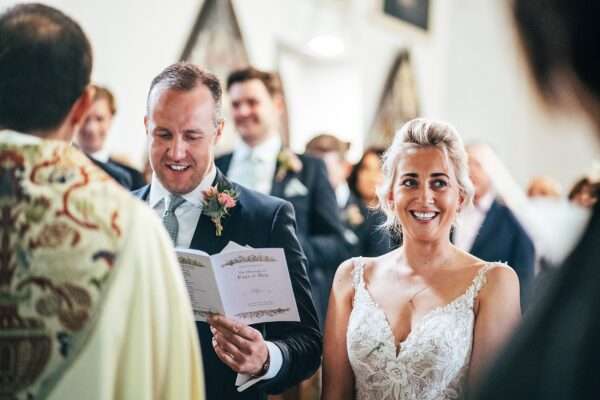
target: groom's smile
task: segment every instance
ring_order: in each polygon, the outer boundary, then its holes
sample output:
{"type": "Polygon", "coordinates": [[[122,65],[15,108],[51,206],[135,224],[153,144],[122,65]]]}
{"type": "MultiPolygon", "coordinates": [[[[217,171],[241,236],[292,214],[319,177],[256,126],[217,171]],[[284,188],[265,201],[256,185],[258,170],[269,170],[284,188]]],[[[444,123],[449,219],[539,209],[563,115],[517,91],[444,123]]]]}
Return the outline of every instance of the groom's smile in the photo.
{"type": "Polygon", "coordinates": [[[203,85],[199,85],[188,91],[164,88],[159,85],[153,89],[148,102],[148,114],[145,120],[148,138],[150,163],[156,176],[167,190],[176,194],[187,194],[196,188],[212,167],[214,158],[214,146],[220,136],[223,124],[215,118],[215,103],[210,91],[203,85]]]}

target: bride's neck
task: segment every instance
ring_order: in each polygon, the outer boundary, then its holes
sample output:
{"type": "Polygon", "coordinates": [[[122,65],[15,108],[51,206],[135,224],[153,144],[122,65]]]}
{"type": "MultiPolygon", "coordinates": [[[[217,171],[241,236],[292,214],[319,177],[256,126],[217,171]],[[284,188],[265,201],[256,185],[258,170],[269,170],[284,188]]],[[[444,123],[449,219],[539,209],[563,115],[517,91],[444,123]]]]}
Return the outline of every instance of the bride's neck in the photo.
{"type": "Polygon", "coordinates": [[[408,240],[403,245],[403,256],[407,264],[414,270],[427,270],[447,266],[452,258],[454,253],[453,248],[449,241],[423,242],[416,242],[408,240]]]}

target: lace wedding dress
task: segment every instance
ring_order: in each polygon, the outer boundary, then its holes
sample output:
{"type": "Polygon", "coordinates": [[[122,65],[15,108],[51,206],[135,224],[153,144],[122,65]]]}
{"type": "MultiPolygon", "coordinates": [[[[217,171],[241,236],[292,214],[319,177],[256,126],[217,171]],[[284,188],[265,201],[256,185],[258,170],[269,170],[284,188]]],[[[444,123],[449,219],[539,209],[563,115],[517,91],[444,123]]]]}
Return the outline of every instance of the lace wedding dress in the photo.
{"type": "Polygon", "coordinates": [[[364,263],[362,259],[356,259],[353,273],[353,281],[355,292],[347,333],[347,348],[349,360],[355,376],[356,400],[382,400],[387,399],[428,400],[457,399],[461,394],[465,384],[472,346],[474,322],[473,304],[477,294],[486,281],[485,274],[495,264],[487,264],[481,268],[466,292],[448,304],[431,310],[421,318],[405,340],[396,348],[393,332],[385,313],[375,302],[368,291],[364,281],[364,263]]]}

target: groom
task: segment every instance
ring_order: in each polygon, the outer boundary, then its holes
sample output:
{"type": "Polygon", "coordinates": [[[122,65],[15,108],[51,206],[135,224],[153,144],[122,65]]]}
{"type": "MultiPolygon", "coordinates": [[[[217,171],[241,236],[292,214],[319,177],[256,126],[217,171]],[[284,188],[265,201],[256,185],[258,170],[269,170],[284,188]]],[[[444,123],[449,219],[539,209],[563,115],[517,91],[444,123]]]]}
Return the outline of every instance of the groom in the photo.
{"type": "Polygon", "coordinates": [[[201,345],[208,399],[265,399],[267,393],[278,393],[310,376],[319,366],[322,349],[321,336],[306,271],[306,258],[296,237],[294,212],[291,205],[287,202],[252,191],[227,180],[214,164],[214,148],[221,135],[224,123],[221,117],[221,86],[216,77],[189,63],[177,63],[166,68],[152,81],[147,100],[147,113],[144,120],[148,137],[149,157],[154,172],[151,184],[133,193],[145,201],[160,215],[176,246],[202,250],[210,254],[218,253],[231,241],[257,248],[264,247],[283,248],[301,321],[268,323],[249,326],[223,316],[213,316],[208,323],[196,322],[201,345]],[[216,185],[218,193],[229,193],[238,199],[234,202],[224,200],[220,210],[227,210],[227,214],[215,221],[203,209],[204,192],[216,185]]]}

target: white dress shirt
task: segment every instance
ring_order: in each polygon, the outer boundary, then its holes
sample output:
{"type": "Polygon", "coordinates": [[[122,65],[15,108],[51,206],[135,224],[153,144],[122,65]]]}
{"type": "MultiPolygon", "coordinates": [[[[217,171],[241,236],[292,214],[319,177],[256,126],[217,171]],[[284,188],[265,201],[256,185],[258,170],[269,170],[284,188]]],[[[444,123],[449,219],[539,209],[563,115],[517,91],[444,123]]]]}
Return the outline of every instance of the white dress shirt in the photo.
{"type": "MultiPolygon", "coordinates": [[[[196,188],[187,194],[181,195],[186,201],[176,209],[174,213],[179,224],[176,247],[185,248],[189,248],[197,225],[202,212],[202,206],[204,198],[203,191],[207,190],[212,184],[216,176],[216,167],[213,165],[208,173],[196,188]]],[[[159,217],[163,217],[170,192],[163,186],[158,178],[153,173],[151,186],[148,200],[150,207],[156,211],[159,217]]]]}
{"type": "Polygon", "coordinates": [[[233,153],[231,162],[227,176],[232,180],[242,185],[265,194],[270,194],[272,187],[272,183],[276,168],[278,155],[281,150],[282,143],[278,133],[272,133],[269,138],[255,147],[251,147],[242,141],[237,145],[233,153]]]}
{"type": "Polygon", "coordinates": [[[341,182],[335,190],[336,199],[338,206],[340,209],[344,209],[348,203],[350,196],[350,190],[348,184],[344,182],[341,182]]]}
{"type": "Polygon", "coordinates": [[[454,235],[454,242],[457,247],[469,252],[474,244],[475,240],[489,210],[494,202],[496,195],[494,191],[490,190],[479,201],[477,205],[473,204],[467,207],[465,207],[459,215],[454,235]]]}
{"type": "Polygon", "coordinates": [[[88,154],[88,155],[95,159],[95,160],[106,163],[109,161],[110,155],[107,149],[102,149],[98,151],[90,154],[88,154]]]}
{"type": "MultiPolygon", "coordinates": [[[[197,225],[202,212],[202,206],[204,198],[203,192],[211,186],[216,177],[216,168],[213,164],[209,172],[202,180],[196,188],[187,194],[181,195],[186,201],[176,209],[174,213],[178,221],[179,226],[176,247],[183,248],[190,248],[191,242],[197,225]]],[[[283,357],[280,349],[274,344],[265,340],[269,353],[270,365],[266,374],[260,377],[256,378],[246,374],[238,374],[236,381],[237,390],[240,392],[250,387],[259,381],[275,377],[281,368],[283,361],[283,357]]],[[[170,192],[163,186],[158,178],[153,174],[151,187],[148,200],[151,208],[162,218],[170,192]]]]}

